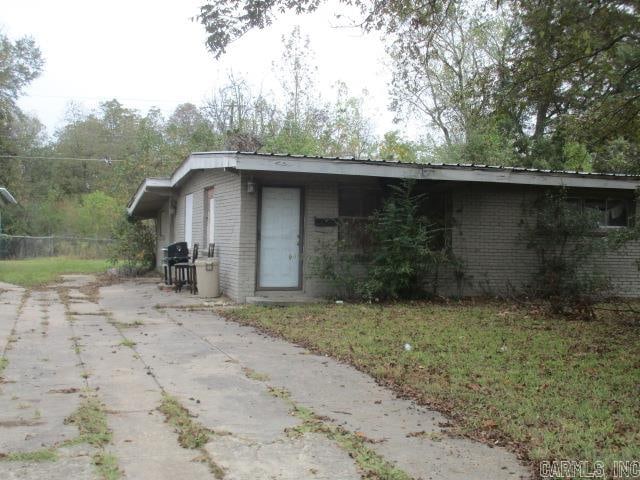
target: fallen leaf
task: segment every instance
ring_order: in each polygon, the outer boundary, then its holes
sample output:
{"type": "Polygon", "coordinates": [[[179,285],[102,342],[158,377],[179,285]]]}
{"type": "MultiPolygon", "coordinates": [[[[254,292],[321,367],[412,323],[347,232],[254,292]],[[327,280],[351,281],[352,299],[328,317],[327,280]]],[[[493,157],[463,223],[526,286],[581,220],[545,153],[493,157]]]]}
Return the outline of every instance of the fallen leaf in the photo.
{"type": "Polygon", "coordinates": [[[496,427],[497,427],[497,423],[493,420],[485,420],[487,421],[483,422],[483,427],[485,428],[492,429],[496,427]]]}

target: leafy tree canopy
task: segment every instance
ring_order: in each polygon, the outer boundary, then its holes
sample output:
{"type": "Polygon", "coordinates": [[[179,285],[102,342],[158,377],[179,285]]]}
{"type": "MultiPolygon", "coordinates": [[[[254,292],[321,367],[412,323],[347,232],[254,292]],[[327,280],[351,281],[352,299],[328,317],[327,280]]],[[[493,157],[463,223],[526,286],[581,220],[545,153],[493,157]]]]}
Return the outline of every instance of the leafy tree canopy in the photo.
{"type": "MultiPolygon", "coordinates": [[[[640,139],[640,19],[636,0],[503,0],[496,2],[463,0],[389,1],[365,0],[342,0],[343,7],[356,7],[361,15],[357,23],[365,30],[384,31],[393,66],[392,105],[399,119],[414,118],[421,120],[442,138],[446,147],[442,152],[463,161],[473,160],[478,150],[483,158],[497,158],[500,163],[566,168],[591,169],[594,165],[607,170],[638,171],[637,160],[624,152],[636,152],[640,139]],[[606,160],[613,155],[611,165],[606,160]]],[[[250,30],[266,28],[283,12],[310,13],[324,3],[320,0],[209,0],[200,10],[198,18],[208,33],[207,45],[216,57],[221,56],[230,44],[250,30]]]]}

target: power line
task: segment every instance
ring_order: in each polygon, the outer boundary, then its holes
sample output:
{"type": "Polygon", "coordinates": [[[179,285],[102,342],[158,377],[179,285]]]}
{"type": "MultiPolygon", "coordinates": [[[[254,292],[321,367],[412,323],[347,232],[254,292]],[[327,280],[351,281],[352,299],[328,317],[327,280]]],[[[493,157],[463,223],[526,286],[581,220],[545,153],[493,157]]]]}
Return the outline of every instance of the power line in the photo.
{"type": "Polygon", "coordinates": [[[88,161],[101,162],[106,164],[110,164],[114,162],[122,162],[126,160],[120,159],[111,159],[110,157],[96,158],[65,157],[49,156],[35,156],[13,155],[0,155],[0,158],[9,159],[13,159],[20,160],[18,159],[41,160],[60,160],[83,161],[88,161]]]}
{"type": "Polygon", "coordinates": [[[113,100],[120,102],[120,100],[129,102],[152,103],[177,104],[194,103],[193,100],[184,99],[180,100],[176,99],[158,99],[146,98],[124,97],[102,96],[76,96],[54,95],[25,94],[24,97],[57,99],[76,100],[91,100],[105,102],[113,100]]]}

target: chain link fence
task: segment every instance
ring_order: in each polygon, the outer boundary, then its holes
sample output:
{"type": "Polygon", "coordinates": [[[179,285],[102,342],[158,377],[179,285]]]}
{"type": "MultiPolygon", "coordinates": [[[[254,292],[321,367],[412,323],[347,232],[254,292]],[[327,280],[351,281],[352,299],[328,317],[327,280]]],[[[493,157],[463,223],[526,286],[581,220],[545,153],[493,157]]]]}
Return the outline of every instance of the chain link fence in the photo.
{"type": "Polygon", "coordinates": [[[85,258],[107,258],[108,250],[113,241],[112,239],[105,239],[86,237],[60,236],[17,236],[0,234],[0,259],[20,259],[37,257],[70,256],[85,258]]]}

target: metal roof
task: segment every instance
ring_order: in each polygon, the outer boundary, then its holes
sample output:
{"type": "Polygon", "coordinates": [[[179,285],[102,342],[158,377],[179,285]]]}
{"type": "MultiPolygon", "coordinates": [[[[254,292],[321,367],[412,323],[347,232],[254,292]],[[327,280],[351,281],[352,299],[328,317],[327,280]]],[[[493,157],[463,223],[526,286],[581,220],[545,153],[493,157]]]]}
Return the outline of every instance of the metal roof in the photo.
{"type": "Polygon", "coordinates": [[[597,176],[631,178],[640,179],[640,175],[617,173],[562,170],[532,168],[524,167],[483,164],[453,163],[411,162],[405,162],[397,160],[390,160],[366,158],[360,158],[353,156],[322,156],[304,155],[284,153],[276,153],[240,151],[213,151],[209,152],[194,152],[190,155],[210,155],[227,154],[290,158],[304,158],[335,161],[345,161],[366,163],[413,166],[419,167],[448,168],[499,170],[517,172],[580,176],[597,176]]]}
{"type": "Polygon", "coordinates": [[[190,174],[196,171],[212,169],[223,169],[233,171],[256,171],[288,173],[320,174],[426,180],[431,180],[522,185],[609,189],[632,191],[640,187],[640,175],[571,171],[500,166],[481,164],[424,163],[366,159],[351,157],[334,157],[234,151],[193,152],[167,178],[148,178],[142,182],[128,204],[129,214],[151,212],[180,186],[190,174]]]}

